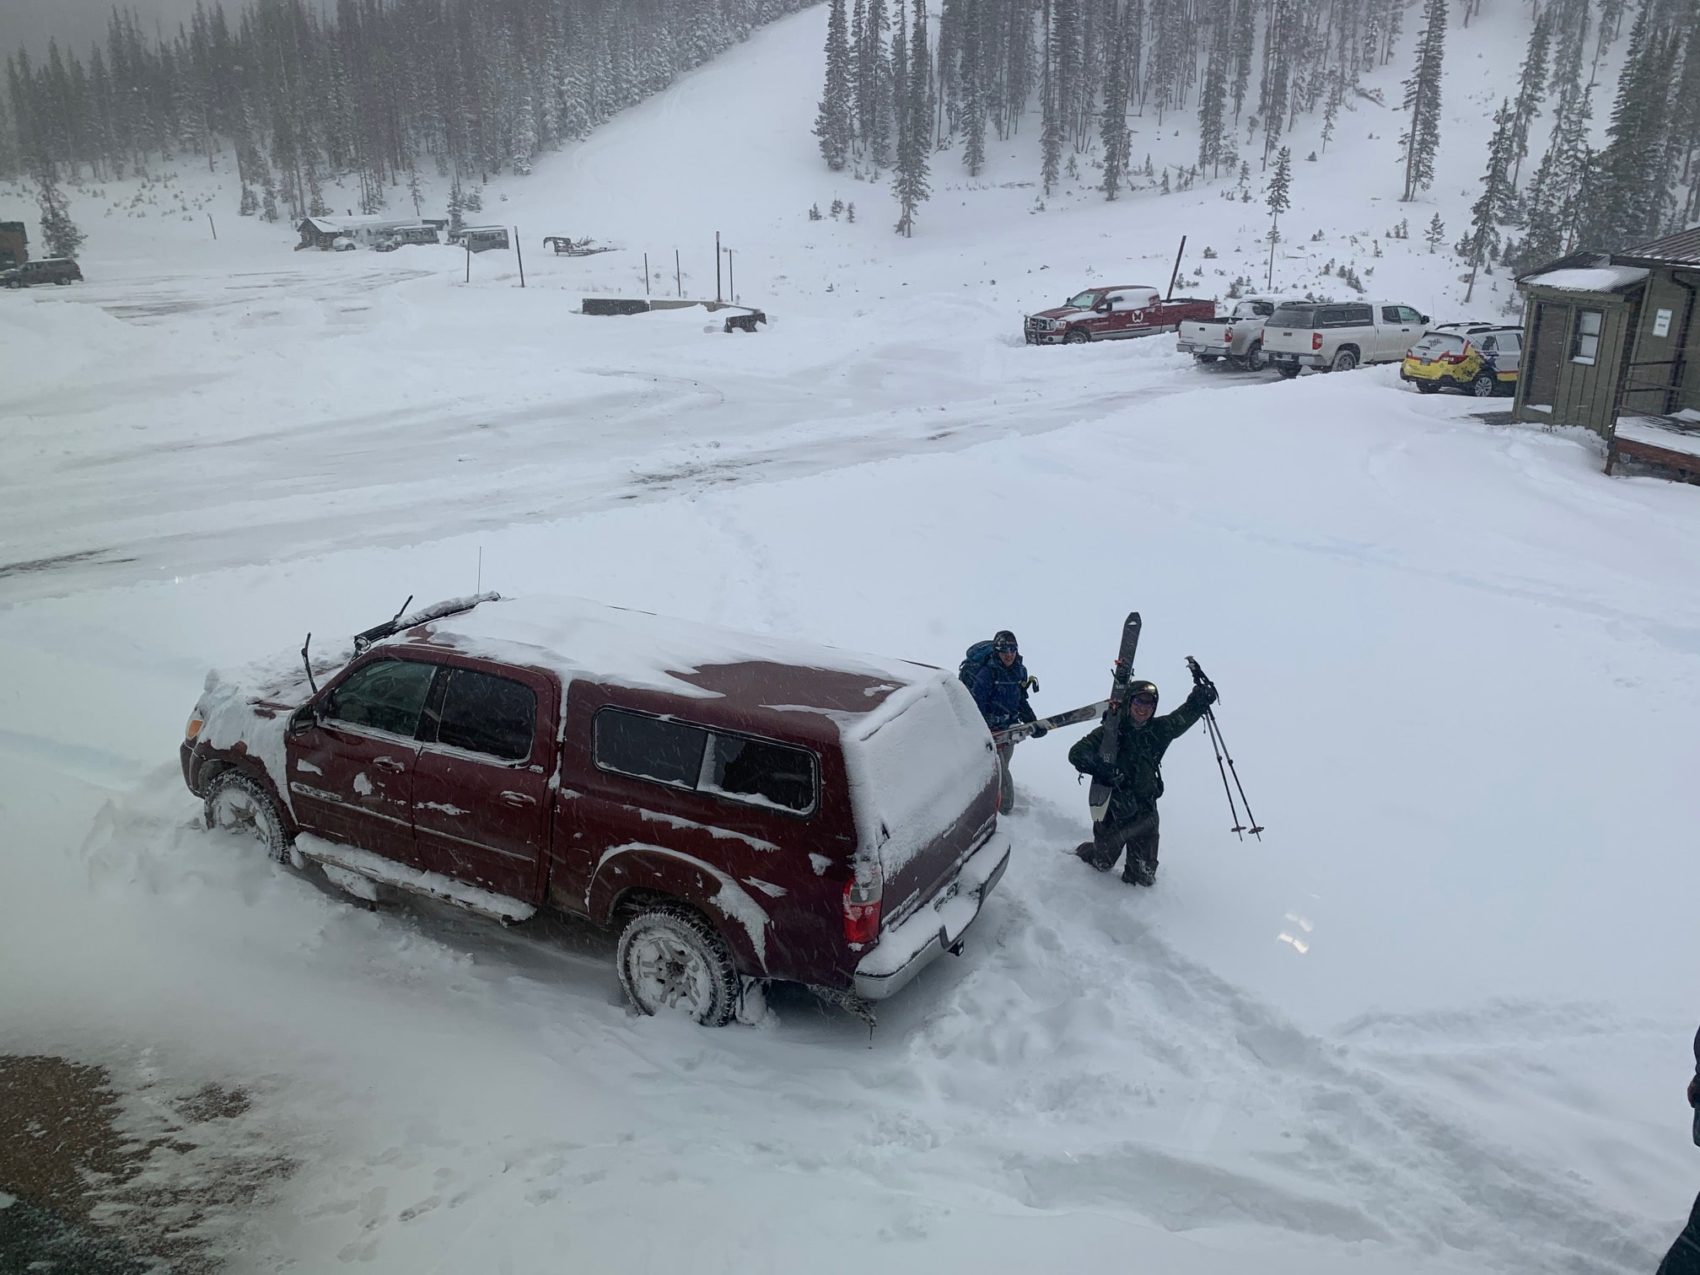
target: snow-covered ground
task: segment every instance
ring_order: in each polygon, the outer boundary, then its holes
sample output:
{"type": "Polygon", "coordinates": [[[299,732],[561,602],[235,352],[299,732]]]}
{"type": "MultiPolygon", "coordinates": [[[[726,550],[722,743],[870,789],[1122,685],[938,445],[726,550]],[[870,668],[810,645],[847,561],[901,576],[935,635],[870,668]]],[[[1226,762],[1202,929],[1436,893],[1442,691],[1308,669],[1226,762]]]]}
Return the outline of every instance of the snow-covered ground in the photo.
{"type": "MultiPolygon", "coordinates": [[[[1166,340],[1051,350],[1021,346],[1018,316],[1109,276],[1164,285],[1180,232],[1210,294],[1260,259],[1261,210],[1205,190],[1103,204],[1086,191],[1033,208],[1032,159],[1013,150],[971,184],[942,156],[914,240],[893,237],[888,190],[824,173],[809,135],[825,11],[785,20],[525,178],[488,189],[485,219],[520,226],[528,287],[511,255],[443,249],[292,255],[288,230],[234,218],[229,176],[188,173],[81,196],[86,285],[0,296],[6,490],[0,534],[0,1053],[55,1053],[111,1067],[141,1128],[157,1095],[217,1083],[250,1095],[242,1119],[198,1136],[291,1162],[254,1208],[208,1222],[233,1271],[890,1270],[1100,1269],[1379,1273],[1650,1270],[1700,1179],[1681,1106],[1700,965],[1693,726],[1700,708],[1700,505],[1689,487],[1605,476],[1588,435],[1484,425],[1472,400],[1405,393],[1390,367],[1289,382],[1191,366],[1166,340]],[[953,666],[968,642],[1011,626],[1052,710],[1101,696],[1121,614],[1144,612],[1140,670],[1178,700],[1192,653],[1224,688],[1220,717],[1266,837],[1236,841],[1204,736],[1170,751],[1161,884],[1137,893],[1061,854],[1085,834],[1084,801],[1057,736],[1018,749],[1014,862],[961,959],[934,968],[886,1009],[877,1031],[788,995],[759,1027],[707,1032],[626,1012],[603,937],[558,924],[508,930],[428,905],[367,912],[204,831],[176,770],[178,733],[206,671],[476,587],[558,592],[953,666]],[[582,294],[656,287],[712,294],[714,231],[734,250],[738,293],[776,318],[760,335],[722,335],[701,310],[604,320],[574,313],[582,294]],[[575,260],[535,249],[544,234],[595,235],[625,249],[575,260]],[[805,217],[836,196],[857,202],[857,222],[805,217]]],[[[1377,270],[1371,291],[1448,318],[1463,289],[1420,241],[1431,208],[1395,204],[1394,116],[1360,100],[1318,165],[1299,164],[1277,287],[1308,287],[1328,257],[1377,270]],[[1370,247],[1401,216],[1413,238],[1370,247]]],[[[1474,144],[1442,153],[1442,212],[1460,217],[1480,157],[1474,144]]],[[[1483,100],[1515,69],[1485,30],[1483,100]]]]}

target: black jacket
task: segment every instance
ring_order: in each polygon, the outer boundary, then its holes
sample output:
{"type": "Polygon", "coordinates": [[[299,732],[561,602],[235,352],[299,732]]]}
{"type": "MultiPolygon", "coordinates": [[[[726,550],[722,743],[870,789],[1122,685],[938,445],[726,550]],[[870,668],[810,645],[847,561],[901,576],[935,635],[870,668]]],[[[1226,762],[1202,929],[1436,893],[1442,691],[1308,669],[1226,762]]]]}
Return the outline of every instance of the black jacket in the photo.
{"type": "Polygon", "coordinates": [[[1111,773],[1105,773],[1098,751],[1107,725],[1101,725],[1076,743],[1068,753],[1070,763],[1079,771],[1109,784],[1113,790],[1109,819],[1126,818],[1155,802],[1164,791],[1160,770],[1161,761],[1169,745],[1198,721],[1209,703],[1196,690],[1177,710],[1151,718],[1144,726],[1136,725],[1123,708],[1117,715],[1116,725],[1120,732],[1116,762],[1111,773]]]}

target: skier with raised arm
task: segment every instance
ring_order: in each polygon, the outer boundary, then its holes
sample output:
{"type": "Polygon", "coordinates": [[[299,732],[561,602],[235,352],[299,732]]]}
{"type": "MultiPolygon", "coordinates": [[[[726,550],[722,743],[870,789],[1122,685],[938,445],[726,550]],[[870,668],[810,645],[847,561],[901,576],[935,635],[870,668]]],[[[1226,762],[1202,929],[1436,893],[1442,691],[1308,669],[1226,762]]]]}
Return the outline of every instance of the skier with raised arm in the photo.
{"type": "Polygon", "coordinates": [[[1100,872],[1108,872],[1126,850],[1122,881],[1149,887],[1155,884],[1158,856],[1159,830],[1157,802],[1164,790],[1159,766],[1169,745],[1198,721],[1218,696],[1209,682],[1196,685],[1183,704],[1172,712],[1157,717],[1158,689],[1153,682],[1133,679],[1126,684],[1124,708],[1069,749],[1069,762],[1079,771],[1109,788],[1108,806],[1093,825],[1093,840],[1079,844],[1075,854],[1100,872]],[[1117,731],[1113,749],[1105,750],[1105,733],[1117,731]],[[1104,761],[1105,751],[1111,752],[1114,760],[1104,761]]]}

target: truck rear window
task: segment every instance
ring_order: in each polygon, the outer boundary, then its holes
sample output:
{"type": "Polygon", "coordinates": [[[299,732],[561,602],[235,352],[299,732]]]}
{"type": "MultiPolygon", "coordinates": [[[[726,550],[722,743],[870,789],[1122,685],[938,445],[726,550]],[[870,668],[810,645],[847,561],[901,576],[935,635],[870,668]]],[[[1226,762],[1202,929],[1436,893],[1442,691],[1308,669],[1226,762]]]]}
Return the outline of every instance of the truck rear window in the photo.
{"type": "Polygon", "coordinates": [[[819,775],[814,756],[807,750],[752,737],[622,709],[604,708],[594,717],[594,761],[602,769],[735,802],[769,807],[805,815],[815,809],[819,775]]]}
{"type": "Polygon", "coordinates": [[[1272,328],[1310,328],[1314,326],[1315,306],[1282,305],[1276,309],[1268,321],[1268,326],[1272,328]]]}

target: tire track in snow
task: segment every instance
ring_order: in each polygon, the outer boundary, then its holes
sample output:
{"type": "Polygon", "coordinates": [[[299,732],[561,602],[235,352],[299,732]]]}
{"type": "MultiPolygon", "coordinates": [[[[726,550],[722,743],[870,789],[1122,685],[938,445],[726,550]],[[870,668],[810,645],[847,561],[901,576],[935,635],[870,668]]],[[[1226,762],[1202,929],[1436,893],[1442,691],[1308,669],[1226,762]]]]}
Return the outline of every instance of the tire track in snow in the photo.
{"type": "MultiPolygon", "coordinates": [[[[1267,1005],[1176,950],[1160,934],[1160,895],[1136,894],[1058,854],[1036,849],[1018,833],[1016,855],[1038,879],[999,891],[992,942],[974,945],[983,958],[945,990],[907,1046],[907,1063],[936,1072],[937,1093],[951,1108],[981,1113],[955,1133],[986,1144],[981,1163],[1007,1158],[1010,1194],[1034,1208],[1097,1207],[1116,1202],[1175,1230],[1252,1221],[1344,1240],[1388,1240],[1429,1252],[1457,1249],[1481,1269],[1586,1273],[1638,1271],[1656,1242],[1640,1221],[1602,1204],[1584,1181],[1508,1150],[1426,1102],[1409,1082],[1379,1070],[1351,1044],[1304,1033],[1267,1005]],[[1061,1135],[1054,1150],[1036,1154],[1027,1145],[1035,1123],[1061,1135]]],[[[1029,812],[1045,838],[1068,822],[1042,806],[1029,812]]]]}

